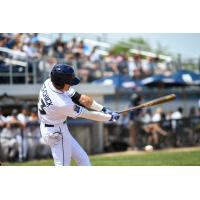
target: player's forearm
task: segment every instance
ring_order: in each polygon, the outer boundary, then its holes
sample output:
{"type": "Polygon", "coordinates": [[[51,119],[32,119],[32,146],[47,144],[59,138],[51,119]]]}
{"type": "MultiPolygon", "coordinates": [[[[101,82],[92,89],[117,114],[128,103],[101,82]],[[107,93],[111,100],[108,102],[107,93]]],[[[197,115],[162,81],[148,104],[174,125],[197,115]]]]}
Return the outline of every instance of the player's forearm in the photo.
{"type": "Polygon", "coordinates": [[[81,95],[79,102],[84,106],[93,110],[98,111],[102,111],[103,107],[102,105],[98,103],[92,98],[86,95],[81,95]]]}
{"type": "Polygon", "coordinates": [[[83,109],[82,113],[77,117],[82,118],[93,120],[96,121],[109,121],[111,119],[111,115],[109,114],[105,114],[101,112],[92,111],[88,111],[88,110],[83,108],[83,109]]]}

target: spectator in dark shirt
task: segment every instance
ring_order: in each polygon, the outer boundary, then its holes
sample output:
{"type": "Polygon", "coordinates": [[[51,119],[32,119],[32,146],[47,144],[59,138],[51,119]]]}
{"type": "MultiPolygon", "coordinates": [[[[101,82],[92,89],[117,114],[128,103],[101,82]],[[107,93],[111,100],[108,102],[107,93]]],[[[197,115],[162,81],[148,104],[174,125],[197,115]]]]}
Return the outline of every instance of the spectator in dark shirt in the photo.
{"type": "Polygon", "coordinates": [[[128,55],[127,54],[123,54],[121,57],[121,60],[118,64],[118,70],[120,74],[124,75],[128,75],[128,70],[129,72],[128,67],[129,69],[128,64],[128,55]]]}

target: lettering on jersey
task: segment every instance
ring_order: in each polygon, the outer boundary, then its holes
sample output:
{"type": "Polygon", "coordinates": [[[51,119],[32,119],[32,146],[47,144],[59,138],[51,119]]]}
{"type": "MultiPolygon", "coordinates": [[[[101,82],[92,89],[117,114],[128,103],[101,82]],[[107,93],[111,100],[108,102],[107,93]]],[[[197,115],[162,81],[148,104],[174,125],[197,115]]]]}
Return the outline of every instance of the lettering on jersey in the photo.
{"type": "Polygon", "coordinates": [[[49,96],[48,95],[47,90],[45,84],[44,84],[41,90],[42,91],[42,95],[45,102],[46,107],[49,107],[50,105],[54,105],[53,104],[49,96]]]}
{"type": "Polygon", "coordinates": [[[40,106],[39,111],[41,115],[45,115],[46,114],[46,110],[45,112],[44,107],[46,107],[45,103],[44,102],[42,98],[41,100],[41,108],[40,106]]]}
{"type": "Polygon", "coordinates": [[[75,112],[79,113],[80,111],[80,106],[76,105],[75,104],[73,108],[75,112]]]}

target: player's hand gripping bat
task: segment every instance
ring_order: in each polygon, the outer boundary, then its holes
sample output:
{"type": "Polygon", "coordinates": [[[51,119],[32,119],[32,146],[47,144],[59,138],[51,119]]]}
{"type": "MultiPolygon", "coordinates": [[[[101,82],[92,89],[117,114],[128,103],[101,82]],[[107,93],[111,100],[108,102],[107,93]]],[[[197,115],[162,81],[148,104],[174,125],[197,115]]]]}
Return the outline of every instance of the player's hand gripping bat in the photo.
{"type": "Polygon", "coordinates": [[[176,95],[174,94],[169,94],[171,95],[164,96],[150,101],[146,102],[134,107],[132,107],[128,109],[121,111],[117,112],[120,114],[131,111],[138,109],[146,108],[149,107],[165,103],[173,100],[176,99],[176,95]]]}

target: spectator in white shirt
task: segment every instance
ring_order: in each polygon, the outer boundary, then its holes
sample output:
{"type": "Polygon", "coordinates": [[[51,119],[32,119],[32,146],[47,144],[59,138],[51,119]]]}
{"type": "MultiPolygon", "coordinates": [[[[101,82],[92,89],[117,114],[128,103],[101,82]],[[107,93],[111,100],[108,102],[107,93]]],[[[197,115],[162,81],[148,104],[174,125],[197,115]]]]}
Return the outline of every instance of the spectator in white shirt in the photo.
{"type": "Polygon", "coordinates": [[[172,119],[179,120],[177,119],[182,119],[183,117],[183,108],[181,107],[179,107],[176,111],[172,113],[171,118],[172,119]]]}
{"type": "Polygon", "coordinates": [[[152,115],[152,120],[148,122],[151,122],[149,123],[148,124],[143,126],[144,131],[149,134],[148,141],[149,145],[150,144],[153,142],[154,145],[156,145],[156,148],[159,144],[159,135],[166,136],[167,134],[167,132],[161,127],[159,123],[155,123],[156,122],[160,122],[162,120],[162,116],[163,112],[161,108],[157,108],[155,112],[153,116],[152,115]],[[153,123],[151,123],[152,121],[153,123]]]}
{"type": "Polygon", "coordinates": [[[152,117],[152,122],[157,122],[161,121],[161,117],[162,109],[161,108],[157,108],[155,112],[152,117]]]}
{"type": "Polygon", "coordinates": [[[171,117],[172,121],[172,128],[174,133],[176,133],[177,124],[177,120],[179,120],[183,118],[183,108],[181,107],[179,107],[176,111],[172,113],[171,117]]]}

